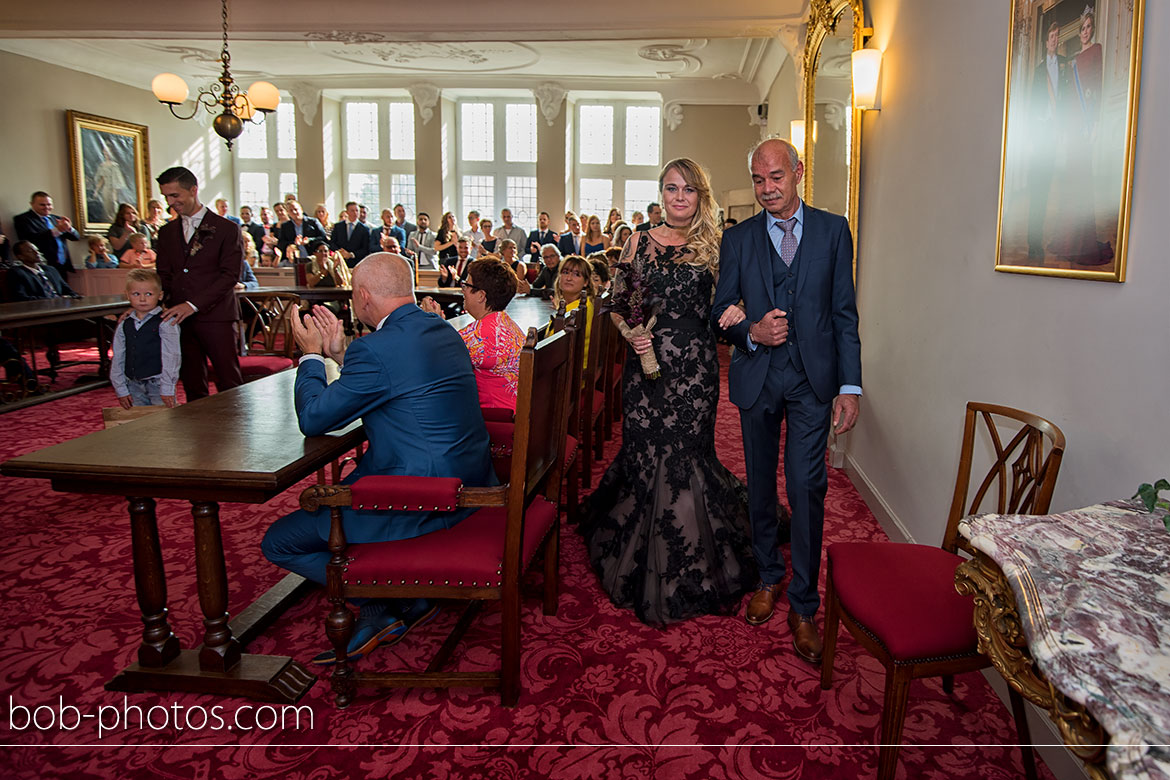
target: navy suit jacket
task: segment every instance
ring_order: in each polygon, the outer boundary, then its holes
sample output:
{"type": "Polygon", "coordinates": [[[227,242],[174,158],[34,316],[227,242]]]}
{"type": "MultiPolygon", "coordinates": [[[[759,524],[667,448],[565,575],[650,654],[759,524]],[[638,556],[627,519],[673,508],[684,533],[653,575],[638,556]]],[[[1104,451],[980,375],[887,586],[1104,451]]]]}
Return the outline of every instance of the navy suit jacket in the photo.
{"type": "MultiPolygon", "coordinates": [[[[340,378],[328,385],[322,360],[302,360],[295,383],[295,405],[301,432],[310,437],[337,430],[361,418],[370,446],[355,470],[344,482],[348,483],[367,475],[411,475],[461,478],[466,486],[489,486],[497,483],[490,457],[490,443],[478,402],[477,388],[469,354],[459,333],[439,317],[408,303],[391,313],[378,331],[353,341],[346,352],[340,378]]],[[[453,525],[471,512],[465,511],[450,513],[350,511],[344,518],[348,542],[354,543],[410,538],[453,525]]],[[[323,531],[328,536],[328,513],[322,513],[323,531]]]]}
{"type": "MultiPolygon", "coordinates": [[[[43,217],[30,209],[14,218],[14,225],[19,240],[30,240],[40,251],[47,263],[62,272],[74,270],[69,256],[68,247],[65,243],[58,244],[58,237],[53,236],[51,229],[47,227],[43,217]],[[64,262],[57,261],[57,246],[64,248],[64,262]]],[[[75,228],[59,235],[63,241],[76,241],[81,238],[75,228]]],[[[49,215],[55,225],[60,218],[55,215],[49,215]]]]}
{"type": "Polygon", "coordinates": [[[559,239],[554,241],[555,232],[551,230],[542,231],[538,230],[534,230],[529,233],[526,244],[522,249],[523,252],[529,255],[530,262],[541,262],[541,254],[539,250],[544,244],[553,243],[559,245],[559,239]],[[529,247],[534,243],[538,246],[538,251],[534,252],[530,252],[529,247]]]}
{"type": "MultiPolygon", "coordinates": [[[[30,270],[22,263],[18,263],[8,270],[6,281],[8,301],[27,301],[47,298],[43,285],[35,272],[30,270]]],[[[51,286],[60,296],[76,296],[77,294],[64,280],[54,267],[44,262],[41,266],[51,286]]]]}
{"type": "MultiPolygon", "coordinates": [[[[812,390],[823,404],[832,401],[842,385],[861,385],[861,362],[857,315],[852,272],[852,239],[846,219],[804,204],[804,220],[796,285],[796,306],[786,314],[796,325],[799,353],[812,390]]],[[[759,344],[753,352],[748,345],[749,326],[774,308],[785,310],[773,300],[774,286],[766,211],[724,231],[720,254],[720,273],[711,315],[712,327],[737,347],[730,365],[728,383],[730,400],[742,409],[753,406],[763,387],[771,357],[769,349],[759,344]],[[748,315],[744,321],[724,331],[717,326],[719,315],[742,299],[748,315]]]]}
{"type": "Polygon", "coordinates": [[[573,234],[567,231],[560,236],[558,244],[563,256],[574,254],[581,255],[584,244],[584,235],[579,233],[577,237],[582,247],[581,251],[573,246],[573,234]]]}
{"type": "Polygon", "coordinates": [[[168,304],[173,306],[187,301],[199,309],[190,319],[205,322],[235,321],[239,319],[239,308],[235,295],[235,285],[240,279],[244,262],[242,233],[239,227],[208,209],[189,245],[184,241],[182,219],[175,219],[159,229],[156,269],[160,275],[168,304]]]}
{"type": "MultiPolygon", "coordinates": [[[[297,234],[295,225],[291,219],[281,224],[278,236],[278,247],[279,257],[282,262],[287,259],[285,254],[287,246],[295,244],[297,234]]],[[[306,250],[310,242],[315,239],[329,240],[320,224],[315,218],[304,216],[302,220],[302,235],[304,239],[306,250]]]]}
{"type": "MultiPolygon", "coordinates": [[[[381,244],[381,238],[387,228],[383,225],[369,232],[369,240],[368,253],[376,253],[382,251],[381,244]]],[[[406,234],[404,230],[396,225],[391,225],[389,229],[389,233],[398,239],[399,245],[404,251],[406,247],[406,234]]]]}
{"type": "Polygon", "coordinates": [[[347,237],[348,227],[348,221],[342,220],[334,223],[330,245],[333,250],[345,249],[354,256],[346,261],[351,268],[363,259],[370,251],[370,232],[368,226],[359,221],[354,225],[352,236],[347,237]]]}

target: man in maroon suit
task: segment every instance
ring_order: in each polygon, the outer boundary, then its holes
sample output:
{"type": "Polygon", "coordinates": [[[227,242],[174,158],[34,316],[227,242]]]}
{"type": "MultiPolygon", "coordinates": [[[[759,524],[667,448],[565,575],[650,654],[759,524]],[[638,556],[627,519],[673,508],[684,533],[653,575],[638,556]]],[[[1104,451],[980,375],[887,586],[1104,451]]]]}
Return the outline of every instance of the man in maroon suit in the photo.
{"type": "Polygon", "coordinates": [[[183,167],[173,167],[163,172],[157,179],[161,192],[180,217],[160,228],[158,235],[157,264],[168,308],[162,313],[162,321],[182,324],[180,341],[182,357],[180,376],[189,402],[204,397],[209,393],[206,363],[209,358],[215,372],[217,389],[221,391],[240,385],[242,380],[233,325],[239,314],[234,290],[241,271],[243,252],[240,228],[207,208],[198,200],[198,182],[192,172],[183,167]]]}

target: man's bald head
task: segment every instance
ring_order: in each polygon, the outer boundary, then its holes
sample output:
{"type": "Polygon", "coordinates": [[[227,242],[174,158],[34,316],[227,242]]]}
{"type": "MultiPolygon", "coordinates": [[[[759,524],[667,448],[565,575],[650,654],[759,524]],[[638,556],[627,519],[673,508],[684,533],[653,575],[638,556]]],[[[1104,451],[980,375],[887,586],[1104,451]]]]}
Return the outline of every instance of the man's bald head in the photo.
{"type": "Polygon", "coordinates": [[[401,306],[415,303],[413,270],[410,261],[400,255],[384,252],[367,255],[353,270],[352,278],[354,315],[373,329],[389,314],[401,306]]]}
{"type": "Polygon", "coordinates": [[[400,255],[386,252],[369,254],[353,269],[352,286],[365,288],[373,297],[381,299],[414,296],[413,272],[409,261],[400,255]]]}

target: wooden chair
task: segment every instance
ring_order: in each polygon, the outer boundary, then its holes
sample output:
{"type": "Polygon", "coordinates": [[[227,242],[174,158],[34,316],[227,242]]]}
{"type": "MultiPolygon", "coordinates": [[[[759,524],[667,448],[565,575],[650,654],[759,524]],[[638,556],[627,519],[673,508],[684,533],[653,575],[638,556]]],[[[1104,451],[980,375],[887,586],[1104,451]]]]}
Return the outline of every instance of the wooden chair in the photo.
{"type": "Polygon", "coordinates": [[[609,316],[603,316],[602,327],[606,339],[602,346],[601,361],[601,380],[598,387],[605,395],[602,429],[605,441],[611,441],[614,425],[621,420],[622,386],[622,376],[626,355],[627,343],[609,316]]]}
{"type": "Polygon", "coordinates": [[[295,313],[299,308],[301,300],[299,296],[289,293],[264,293],[250,292],[237,295],[243,312],[240,324],[241,342],[240,368],[245,382],[285,370],[293,366],[296,346],[288,319],[290,311],[295,313]]]}
{"type": "Polygon", "coordinates": [[[347,707],[358,684],[382,687],[500,687],[503,706],[516,704],[520,688],[521,578],[542,549],[544,562],[543,606],[545,614],[555,614],[557,605],[559,524],[557,518],[566,425],[572,338],[563,333],[539,342],[533,328],[521,353],[519,387],[515,423],[489,423],[495,467],[508,472],[509,480],[503,487],[465,488],[458,479],[369,476],[349,486],[311,486],[301,494],[301,506],[312,511],[323,505],[331,507],[332,522],[329,543],[332,557],[327,570],[327,593],[331,606],[325,629],[340,658],[330,677],[338,707],[347,707]],[[468,603],[451,633],[424,672],[356,673],[345,658],[355,619],[345,600],[352,598],[419,598],[461,600],[468,603]],[[401,541],[347,545],[340,508],[407,506],[440,509],[474,507],[479,510],[452,528],[401,541]],[[490,672],[442,671],[484,600],[502,602],[501,670],[490,672]]]}
{"type": "MultiPolygon", "coordinates": [[[[895,773],[910,680],[941,675],[945,692],[953,692],[953,675],[988,667],[991,661],[978,651],[972,599],[959,595],[954,586],[954,571],[964,560],[957,552],[963,544],[957,528],[961,517],[987,510],[1003,514],[1047,514],[1065,446],[1064,436],[1057,426],[1038,416],[1007,407],[968,402],[960,464],[941,548],[884,542],[832,544],[828,547],[825,636],[821,688],[830,688],[839,620],[886,669],[886,677],[877,774],[879,780],[892,780],[895,773]],[[973,500],[967,504],[979,420],[992,449],[993,463],[978,483],[973,500]],[[1003,428],[1016,429],[1004,445],[1003,428]]],[[[1037,777],[1022,696],[1012,688],[1010,695],[1027,778],[1037,777]]]]}
{"type": "MultiPolygon", "coordinates": [[[[577,524],[579,520],[579,499],[581,448],[580,414],[579,409],[580,393],[571,391],[568,404],[568,423],[564,455],[565,493],[564,503],[570,524],[577,524]]],[[[580,326],[584,312],[579,308],[567,314],[562,300],[551,321],[551,329],[554,334],[564,331],[570,335],[573,346],[570,379],[570,388],[580,387],[584,361],[584,336],[580,326]]]]}
{"type": "Polygon", "coordinates": [[[582,488],[588,490],[591,486],[593,459],[601,460],[604,455],[603,415],[605,407],[605,393],[597,388],[599,378],[602,374],[602,349],[606,344],[602,322],[609,317],[601,313],[600,306],[595,302],[590,330],[591,336],[586,352],[586,346],[582,343],[583,362],[578,406],[580,417],[579,425],[581,450],[581,471],[580,478],[582,488]]]}

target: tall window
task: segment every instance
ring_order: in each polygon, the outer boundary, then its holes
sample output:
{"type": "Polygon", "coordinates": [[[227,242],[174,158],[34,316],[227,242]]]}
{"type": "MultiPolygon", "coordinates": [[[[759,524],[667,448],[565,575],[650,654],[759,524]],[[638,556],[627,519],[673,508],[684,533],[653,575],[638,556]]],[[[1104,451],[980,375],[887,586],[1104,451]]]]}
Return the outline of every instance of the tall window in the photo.
{"type": "Polygon", "coordinates": [[[342,170],[346,201],[352,200],[366,206],[369,211],[369,222],[380,224],[380,211],[401,202],[412,220],[416,213],[414,171],[415,146],[414,129],[414,105],[409,99],[381,98],[374,100],[348,100],[343,102],[343,131],[342,170]]]}
{"type": "Polygon", "coordinates": [[[505,98],[487,100],[471,100],[460,102],[457,110],[458,132],[458,150],[457,171],[460,191],[458,201],[462,210],[457,216],[458,224],[465,225],[468,211],[478,210],[482,216],[490,218],[497,228],[500,223],[499,211],[506,207],[512,211],[514,224],[527,230],[535,229],[537,218],[536,182],[537,138],[535,103],[505,98]]]}
{"type": "Polygon", "coordinates": [[[268,114],[260,124],[245,123],[243,132],[236,142],[234,165],[236,176],[235,198],[228,197],[232,213],[237,214],[241,206],[251,207],[257,220],[261,207],[283,199],[285,192],[296,192],[296,157],[295,104],[287,97],[283,97],[275,112],[268,114]]]}
{"type": "Polygon", "coordinates": [[[577,112],[577,133],[576,200],[579,210],[600,215],[604,219],[610,208],[615,206],[623,210],[623,216],[628,220],[634,210],[645,210],[647,204],[657,199],[657,177],[661,154],[661,106],[655,103],[641,102],[607,102],[578,103],[577,112]]]}

